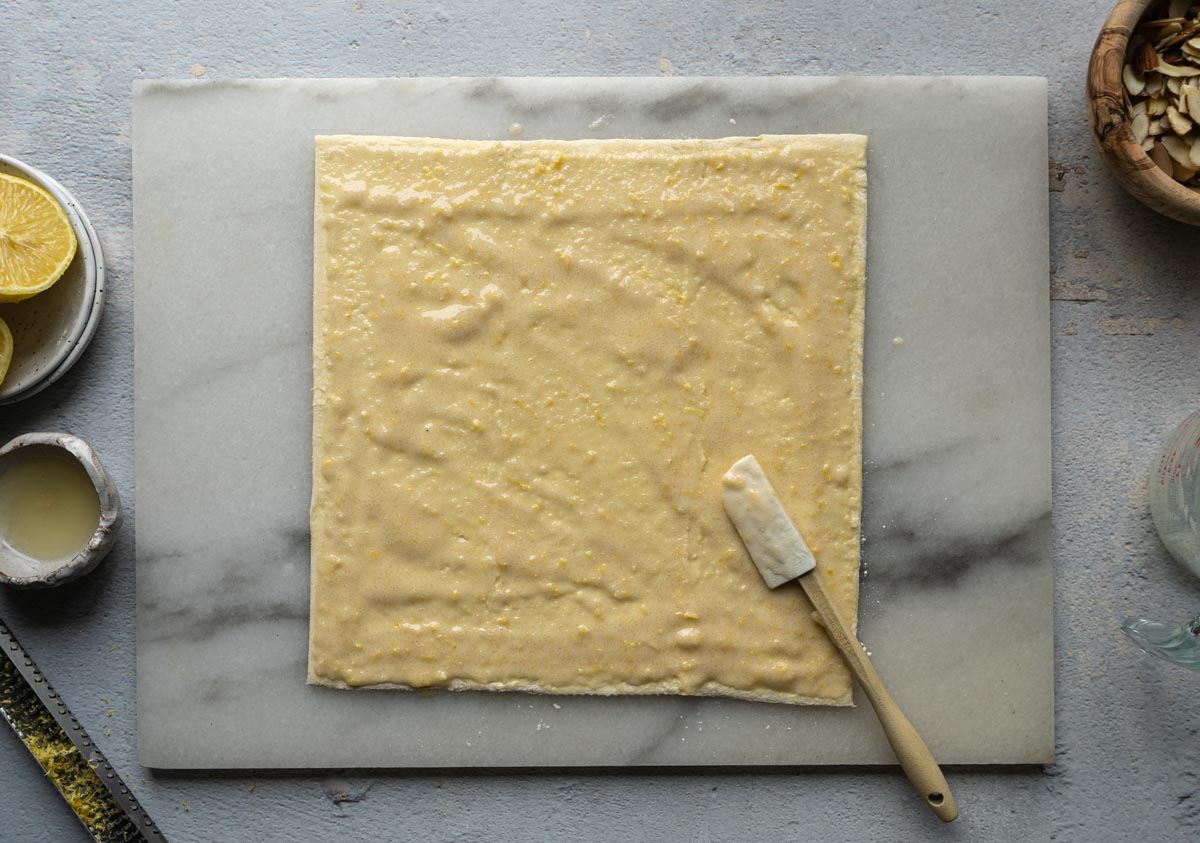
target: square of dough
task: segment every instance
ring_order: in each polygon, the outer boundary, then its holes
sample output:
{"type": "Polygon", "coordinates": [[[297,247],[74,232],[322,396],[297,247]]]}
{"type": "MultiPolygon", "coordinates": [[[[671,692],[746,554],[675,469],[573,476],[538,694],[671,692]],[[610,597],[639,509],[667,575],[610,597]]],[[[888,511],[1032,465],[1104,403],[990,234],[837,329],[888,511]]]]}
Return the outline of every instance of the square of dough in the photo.
{"type": "Polygon", "coordinates": [[[520,690],[550,693],[716,695],[797,703],[851,704],[851,678],[797,586],[767,590],[722,509],[721,476],[740,456],[755,453],[816,556],[819,571],[847,619],[856,619],[861,487],[861,373],[865,274],[866,138],[852,134],[722,139],[489,142],[347,136],[319,137],[316,144],[312,553],[309,683],[335,686],[520,690]]]}

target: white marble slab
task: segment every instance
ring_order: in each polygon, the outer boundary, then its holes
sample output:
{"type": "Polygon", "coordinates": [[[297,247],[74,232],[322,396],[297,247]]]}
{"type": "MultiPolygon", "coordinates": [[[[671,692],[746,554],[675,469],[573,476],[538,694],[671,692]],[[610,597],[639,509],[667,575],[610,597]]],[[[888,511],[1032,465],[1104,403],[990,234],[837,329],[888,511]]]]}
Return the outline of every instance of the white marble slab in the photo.
{"type": "Polygon", "coordinates": [[[1052,577],[1050,553],[1050,421],[1045,81],[1013,78],[594,79],[157,82],[135,84],[136,441],[138,629],[138,748],[143,765],[170,768],[893,763],[893,758],[865,700],[855,709],[826,709],[687,698],[544,698],[512,694],[355,693],[305,687],[308,546],[312,139],[317,133],[365,133],[480,138],[529,138],[722,136],[776,132],[861,132],[871,136],[865,408],[864,571],[860,633],[888,684],[941,761],[951,763],[1042,763],[1053,756],[1052,577]]]}

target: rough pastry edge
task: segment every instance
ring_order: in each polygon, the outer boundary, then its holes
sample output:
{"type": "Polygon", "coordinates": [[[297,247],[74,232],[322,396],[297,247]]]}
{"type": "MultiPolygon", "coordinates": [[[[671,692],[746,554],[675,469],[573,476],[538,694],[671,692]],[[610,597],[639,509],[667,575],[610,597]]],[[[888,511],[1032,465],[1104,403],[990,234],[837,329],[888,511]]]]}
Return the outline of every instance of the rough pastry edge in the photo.
{"type": "Polygon", "coordinates": [[[849,135],[861,141],[861,158],[859,165],[862,175],[862,188],[855,193],[856,211],[860,212],[860,225],[854,241],[856,266],[862,266],[862,277],[852,315],[855,342],[852,346],[851,401],[855,411],[857,432],[857,457],[853,462],[853,469],[857,474],[857,486],[859,497],[856,518],[858,526],[858,540],[855,545],[854,615],[851,630],[857,640],[862,572],[861,548],[862,543],[863,453],[863,431],[862,392],[864,377],[865,317],[866,294],[869,277],[867,262],[867,230],[869,209],[867,156],[870,139],[865,135],[849,135]]]}
{"type": "Polygon", "coordinates": [[[313,384],[312,395],[311,491],[309,511],[310,552],[309,611],[306,660],[307,685],[319,685],[326,681],[315,672],[312,657],[315,625],[312,620],[314,615],[318,576],[317,566],[318,548],[312,528],[318,499],[318,488],[324,485],[319,472],[317,454],[321,445],[320,428],[317,423],[319,403],[328,385],[329,371],[324,362],[324,342],[320,326],[324,324],[324,308],[327,281],[325,269],[326,248],[324,232],[321,222],[320,166],[322,145],[326,139],[319,136],[315,138],[313,161],[314,182],[313,197],[313,276],[312,321],[313,328],[312,355],[313,384]]]}
{"type": "Polygon", "coordinates": [[[634,696],[672,696],[697,698],[701,697],[735,699],[747,701],[839,707],[854,707],[852,697],[835,699],[800,696],[772,690],[746,691],[715,683],[708,683],[697,691],[683,689],[677,683],[659,682],[642,685],[616,684],[599,689],[587,687],[562,686],[548,687],[532,682],[503,682],[481,683],[458,679],[450,680],[444,684],[416,687],[394,683],[379,683],[354,687],[340,680],[331,680],[310,674],[307,685],[354,691],[384,690],[414,692],[442,691],[455,692],[481,691],[486,692],[517,692],[549,696],[625,697],[634,696]]]}
{"type": "MultiPolygon", "coordinates": [[[[491,145],[535,145],[549,149],[561,148],[587,151],[620,150],[635,151],[647,144],[699,148],[743,147],[750,143],[796,144],[798,140],[851,143],[858,145],[857,169],[862,173],[862,187],[855,192],[855,210],[861,221],[853,243],[855,266],[862,266],[862,279],[851,315],[853,333],[851,383],[857,433],[857,457],[852,463],[857,472],[859,539],[855,546],[855,612],[852,629],[857,636],[861,576],[862,441],[863,437],[862,394],[865,334],[866,262],[866,240],[868,216],[867,152],[869,137],[859,134],[780,135],[737,136],[714,139],[614,139],[478,141],[455,139],[353,135],[316,135],[314,147],[314,211],[313,370],[312,495],[310,503],[310,534],[319,478],[316,455],[320,441],[316,415],[318,396],[327,387],[327,368],[315,364],[324,357],[322,334],[316,329],[323,314],[326,287],[324,231],[320,223],[320,158],[322,147],[349,142],[395,148],[397,140],[440,148],[473,149],[491,145]]],[[[817,698],[770,690],[747,691],[709,682],[699,691],[684,690],[678,683],[660,682],[637,685],[622,683],[602,687],[544,686],[535,682],[503,682],[481,683],[456,678],[440,685],[416,687],[398,683],[379,683],[357,686],[315,673],[311,657],[315,627],[311,621],[316,594],[316,542],[310,541],[310,606],[306,685],[346,690],[459,691],[519,692],[550,696],[655,696],[708,697],[802,705],[853,707],[853,680],[845,698],[817,698]]]]}

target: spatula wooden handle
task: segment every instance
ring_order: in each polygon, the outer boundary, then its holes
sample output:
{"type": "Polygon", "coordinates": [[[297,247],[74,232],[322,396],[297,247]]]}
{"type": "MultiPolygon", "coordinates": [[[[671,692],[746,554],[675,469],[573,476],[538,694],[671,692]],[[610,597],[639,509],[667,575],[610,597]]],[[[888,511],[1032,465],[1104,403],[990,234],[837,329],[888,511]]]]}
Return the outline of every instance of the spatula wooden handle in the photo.
{"type": "Polygon", "coordinates": [[[892,698],[863,649],[838,611],[821,581],[819,568],[797,579],[816,610],[829,636],[842,654],[867,695],[906,776],[936,815],[944,822],[951,822],[958,817],[957,806],[943,774],[926,745],[892,698]]]}

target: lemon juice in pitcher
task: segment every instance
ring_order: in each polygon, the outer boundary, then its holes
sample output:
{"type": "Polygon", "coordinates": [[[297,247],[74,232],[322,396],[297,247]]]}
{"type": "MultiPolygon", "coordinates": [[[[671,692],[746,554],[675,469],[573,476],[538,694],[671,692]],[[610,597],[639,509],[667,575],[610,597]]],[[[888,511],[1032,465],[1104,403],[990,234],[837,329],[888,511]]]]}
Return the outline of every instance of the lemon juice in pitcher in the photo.
{"type": "Polygon", "coordinates": [[[83,467],[74,461],[52,456],[32,456],[11,466],[0,475],[0,541],[30,559],[42,562],[60,561],[73,557],[87,546],[97,528],[100,517],[100,503],[94,485],[83,467]]]}

